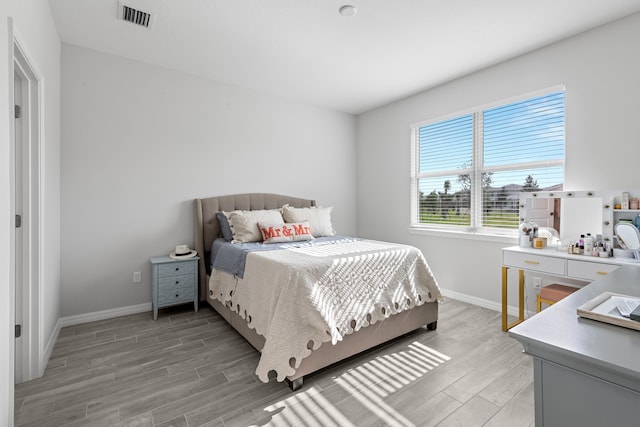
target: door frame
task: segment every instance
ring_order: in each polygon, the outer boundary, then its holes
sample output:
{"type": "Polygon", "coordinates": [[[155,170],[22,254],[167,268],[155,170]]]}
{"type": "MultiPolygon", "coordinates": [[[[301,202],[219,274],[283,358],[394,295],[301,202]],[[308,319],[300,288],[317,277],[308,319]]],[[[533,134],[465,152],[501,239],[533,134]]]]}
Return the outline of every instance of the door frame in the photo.
{"type": "MultiPolygon", "coordinates": [[[[23,208],[22,235],[23,233],[22,270],[22,355],[21,372],[15,373],[13,378],[18,377],[25,381],[40,377],[44,373],[43,348],[41,336],[42,330],[42,306],[41,302],[43,230],[42,199],[43,156],[42,137],[42,79],[33,64],[13,28],[13,57],[10,81],[12,87],[14,76],[20,77],[22,88],[22,141],[24,154],[22,163],[23,175],[23,208]]],[[[16,215],[15,168],[14,164],[16,156],[14,145],[12,140],[11,202],[11,216],[16,215]]],[[[15,296],[16,276],[14,270],[11,275],[11,295],[14,300],[11,316],[14,323],[15,309],[15,296]]],[[[15,269],[15,227],[12,227],[11,236],[12,249],[10,262],[11,268],[15,269]]],[[[13,88],[8,92],[11,99],[11,106],[15,106],[13,88]]],[[[15,135],[15,121],[11,119],[11,138],[15,135]]],[[[10,351],[15,352],[14,339],[10,351]]]]}

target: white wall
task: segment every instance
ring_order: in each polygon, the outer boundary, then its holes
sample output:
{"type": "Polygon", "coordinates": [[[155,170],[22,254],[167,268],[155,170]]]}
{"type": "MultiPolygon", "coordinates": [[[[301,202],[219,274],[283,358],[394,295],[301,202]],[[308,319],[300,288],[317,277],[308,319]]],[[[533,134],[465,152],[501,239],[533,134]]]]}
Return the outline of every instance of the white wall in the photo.
{"type": "Polygon", "coordinates": [[[355,117],[263,95],[247,90],[70,45],[63,45],[62,63],[63,77],[62,118],[63,129],[62,164],[62,317],[146,303],[151,300],[149,257],[169,254],[177,244],[193,244],[193,198],[251,192],[269,192],[316,199],[320,205],[334,205],[334,227],[343,234],[355,234],[355,117]],[[142,284],[132,284],[133,271],[142,271],[142,284]]]}
{"type": "Polygon", "coordinates": [[[472,107],[560,84],[566,85],[566,145],[565,188],[573,190],[637,188],[640,175],[640,157],[637,150],[640,131],[638,100],[640,96],[640,56],[637,49],[640,36],[640,15],[636,14],[621,20],[492,67],[392,104],[358,116],[358,235],[415,244],[422,249],[443,289],[496,303],[500,302],[500,285],[501,247],[516,244],[515,240],[487,241],[410,234],[408,230],[410,217],[410,124],[456,112],[472,107]]]}
{"type": "Polygon", "coordinates": [[[10,0],[0,2],[0,93],[0,157],[1,161],[0,210],[0,268],[2,276],[0,282],[0,322],[3,326],[0,331],[0,426],[11,425],[13,421],[13,379],[11,365],[13,346],[8,344],[13,340],[12,278],[10,272],[12,222],[10,216],[11,180],[10,171],[12,142],[9,130],[9,93],[4,91],[13,86],[11,45],[8,17],[12,18],[14,32],[42,80],[42,116],[41,137],[43,148],[41,162],[43,171],[41,192],[43,204],[41,208],[44,215],[42,232],[41,286],[42,315],[39,319],[41,333],[38,352],[42,356],[42,350],[53,334],[59,317],[60,263],[59,247],[60,243],[59,210],[60,185],[59,172],[60,136],[60,43],[47,0],[28,1],[10,0]]]}

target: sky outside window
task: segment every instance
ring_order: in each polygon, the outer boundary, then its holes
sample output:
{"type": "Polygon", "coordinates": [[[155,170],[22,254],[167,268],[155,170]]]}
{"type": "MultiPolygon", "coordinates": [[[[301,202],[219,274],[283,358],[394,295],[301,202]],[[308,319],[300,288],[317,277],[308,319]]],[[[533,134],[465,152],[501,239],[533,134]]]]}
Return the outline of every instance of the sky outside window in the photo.
{"type": "MultiPolygon", "coordinates": [[[[564,159],[564,90],[551,94],[485,110],[483,116],[484,167],[490,170],[492,167],[524,163],[560,160],[564,159]]],[[[471,167],[473,144],[473,114],[463,116],[423,126],[419,128],[420,148],[419,173],[433,173],[460,170],[471,167]]],[[[509,173],[494,173],[491,186],[498,187],[513,184],[522,185],[528,175],[532,175],[541,189],[564,183],[563,168],[556,165],[549,167],[523,169],[521,174],[509,173]]],[[[440,184],[434,189],[441,190],[444,179],[440,179],[440,184]]],[[[421,190],[426,190],[426,183],[422,183],[421,190]]]]}

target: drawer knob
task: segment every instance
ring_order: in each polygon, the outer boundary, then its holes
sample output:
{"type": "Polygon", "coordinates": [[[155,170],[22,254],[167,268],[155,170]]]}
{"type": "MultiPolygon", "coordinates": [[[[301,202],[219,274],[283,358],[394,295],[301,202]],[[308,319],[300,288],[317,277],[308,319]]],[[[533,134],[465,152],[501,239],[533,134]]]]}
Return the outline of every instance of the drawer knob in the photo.
{"type": "Polygon", "coordinates": [[[179,294],[176,294],[175,297],[178,298],[179,296],[179,294]]]}
{"type": "Polygon", "coordinates": [[[530,260],[524,260],[525,263],[535,265],[539,265],[540,263],[541,262],[530,260]]]}
{"type": "Polygon", "coordinates": [[[179,281],[177,279],[175,283],[178,284],[179,284],[179,281]]]}
{"type": "Polygon", "coordinates": [[[175,271],[179,271],[179,267],[177,267],[176,266],[175,271]]]}

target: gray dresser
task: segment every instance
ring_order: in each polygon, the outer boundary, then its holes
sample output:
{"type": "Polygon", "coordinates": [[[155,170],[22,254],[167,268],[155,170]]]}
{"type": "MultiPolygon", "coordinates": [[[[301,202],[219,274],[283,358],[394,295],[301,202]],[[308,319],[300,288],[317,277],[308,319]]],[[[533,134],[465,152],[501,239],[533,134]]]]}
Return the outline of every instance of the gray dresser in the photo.
{"type": "Polygon", "coordinates": [[[629,329],[579,317],[576,312],[577,308],[605,292],[611,292],[640,297],[640,268],[633,266],[623,266],[605,275],[538,314],[510,329],[509,334],[522,343],[524,351],[534,357],[534,378],[536,426],[640,426],[640,331],[629,329]]]}

